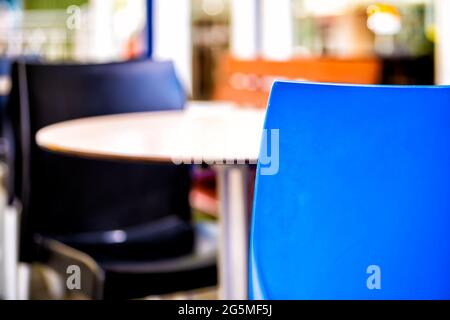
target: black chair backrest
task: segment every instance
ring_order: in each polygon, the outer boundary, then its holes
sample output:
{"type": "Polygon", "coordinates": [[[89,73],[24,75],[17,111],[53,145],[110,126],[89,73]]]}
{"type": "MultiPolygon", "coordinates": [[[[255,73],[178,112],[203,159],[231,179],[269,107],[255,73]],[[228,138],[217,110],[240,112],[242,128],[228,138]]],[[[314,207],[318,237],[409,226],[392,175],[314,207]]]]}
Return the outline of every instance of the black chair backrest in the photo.
{"type": "Polygon", "coordinates": [[[27,260],[26,246],[33,234],[58,235],[121,229],[156,220],[169,215],[176,215],[185,220],[190,220],[190,210],[188,202],[189,182],[189,168],[170,164],[144,164],[84,159],[48,153],[39,149],[33,138],[39,129],[54,123],[84,117],[134,112],[165,110],[179,110],[183,108],[186,100],[183,90],[176,76],[172,63],[143,60],[130,62],[99,65],[62,65],[18,64],[14,66],[12,95],[16,97],[10,106],[16,125],[16,167],[22,170],[16,170],[16,191],[24,206],[22,259],[27,260]]]}

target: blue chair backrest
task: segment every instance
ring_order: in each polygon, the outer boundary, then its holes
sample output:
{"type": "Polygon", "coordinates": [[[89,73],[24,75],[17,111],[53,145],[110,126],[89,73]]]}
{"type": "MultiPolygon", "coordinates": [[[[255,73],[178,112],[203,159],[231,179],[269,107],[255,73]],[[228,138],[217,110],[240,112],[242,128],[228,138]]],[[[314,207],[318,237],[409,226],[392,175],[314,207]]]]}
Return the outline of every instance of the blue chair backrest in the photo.
{"type": "Polygon", "coordinates": [[[258,299],[450,299],[450,87],[361,86],[283,82],[277,82],[272,89],[265,126],[268,131],[268,142],[263,144],[257,177],[251,240],[250,271],[250,298],[258,299]],[[277,169],[268,171],[267,165],[277,169]]]}

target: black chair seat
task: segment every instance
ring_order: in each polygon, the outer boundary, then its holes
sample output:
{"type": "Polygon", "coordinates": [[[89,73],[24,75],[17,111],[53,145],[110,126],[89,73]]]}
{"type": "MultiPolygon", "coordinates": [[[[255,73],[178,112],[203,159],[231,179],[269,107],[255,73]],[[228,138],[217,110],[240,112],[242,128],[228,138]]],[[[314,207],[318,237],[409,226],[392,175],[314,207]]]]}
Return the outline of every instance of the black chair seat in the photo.
{"type": "MultiPolygon", "coordinates": [[[[104,299],[128,299],[139,298],[150,295],[158,295],[180,291],[184,291],[215,286],[217,282],[217,227],[213,224],[204,223],[195,225],[195,238],[193,252],[189,254],[178,257],[165,260],[150,261],[130,261],[126,262],[118,260],[114,261],[109,260],[105,261],[97,261],[105,272],[104,295],[104,299]]],[[[182,241],[178,245],[183,246],[182,241]]]]}
{"type": "Polygon", "coordinates": [[[218,236],[217,225],[210,223],[194,224],[195,241],[191,252],[178,257],[154,260],[124,260],[119,258],[115,259],[109,257],[105,260],[96,260],[82,251],[76,249],[55,239],[43,237],[38,238],[39,250],[38,261],[48,265],[61,275],[66,275],[68,265],[78,265],[81,270],[82,293],[93,299],[120,299],[120,300],[141,298],[153,295],[160,295],[216,286],[217,282],[217,258],[218,236]]]}
{"type": "Polygon", "coordinates": [[[100,232],[92,232],[79,234],[59,236],[49,236],[52,238],[78,250],[86,253],[97,261],[140,261],[159,260],[181,256],[192,252],[194,244],[194,232],[192,224],[175,216],[169,216],[156,221],[132,227],[119,230],[100,232]]]}

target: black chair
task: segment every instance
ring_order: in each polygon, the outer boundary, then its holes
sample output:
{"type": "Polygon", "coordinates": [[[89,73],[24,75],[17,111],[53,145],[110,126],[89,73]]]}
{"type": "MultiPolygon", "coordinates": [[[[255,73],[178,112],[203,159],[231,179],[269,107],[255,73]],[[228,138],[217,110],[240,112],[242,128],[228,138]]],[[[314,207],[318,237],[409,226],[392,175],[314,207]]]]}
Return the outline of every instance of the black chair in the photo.
{"type": "Polygon", "coordinates": [[[190,184],[190,167],[167,164],[145,164],[92,160],[54,154],[40,150],[33,139],[39,129],[54,123],[84,117],[122,113],[163,110],[181,110],[185,103],[185,96],[171,62],[142,61],[97,65],[51,65],[18,63],[13,66],[13,84],[8,111],[15,137],[15,191],[23,206],[21,257],[24,261],[44,260],[65,274],[67,263],[75,261],[93,274],[84,286],[94,298],[136,298],[146,295],[193,289],[216,284],[215,232],[209,227],[192,225],[188,196],[190,184]]]}

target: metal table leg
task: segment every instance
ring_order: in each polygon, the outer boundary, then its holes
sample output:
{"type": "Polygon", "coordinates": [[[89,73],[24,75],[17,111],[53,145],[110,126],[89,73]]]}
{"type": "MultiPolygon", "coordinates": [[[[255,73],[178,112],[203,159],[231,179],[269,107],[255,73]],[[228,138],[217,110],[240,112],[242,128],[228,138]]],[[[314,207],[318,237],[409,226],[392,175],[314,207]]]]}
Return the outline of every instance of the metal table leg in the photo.
{"type": "Polygon", "coordinates": [[[219,198],[220,204],[220,232],[219,273],[219,278],[221,289],[221,294],[220,298],[226,300],[244,300],[248,298],[248,248],[249,230],[248,207],[248,192],[247,188],[248,168],[246,165],[228,166],[217,166],[219,198]]]}

